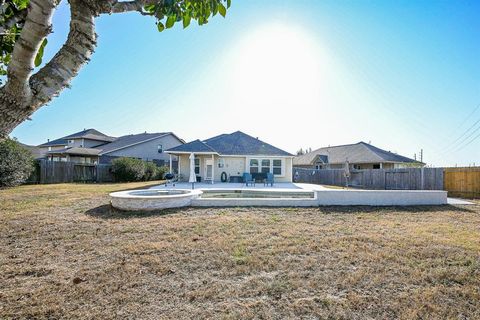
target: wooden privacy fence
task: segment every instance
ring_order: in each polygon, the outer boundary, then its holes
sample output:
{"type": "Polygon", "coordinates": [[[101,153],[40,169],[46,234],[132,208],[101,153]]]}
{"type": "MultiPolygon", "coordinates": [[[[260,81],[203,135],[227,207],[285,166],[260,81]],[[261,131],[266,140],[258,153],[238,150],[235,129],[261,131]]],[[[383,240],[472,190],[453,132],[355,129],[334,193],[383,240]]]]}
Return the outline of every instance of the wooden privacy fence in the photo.
{"type": "Polygon", "coordinates": [[[444,175],[444,182],[445,190],[448,191],[449,196],[459,197],[466,198],[480,198],[480,167],[463,167],[461,168],[445,168],[444,175]]]}
{"type": "Polygon", "coordinates": [[[111,166],[103,164],[86,164],[70,162],[58,162],[54,161],[40,160],[38,164],[36,173],[32,177],[35,177],[36,181],[32,181],[31,177],[29,182],[45,184],[52,183],[86,182],[111,182],[115,179],[110,171],[111,166]]]}
{"type": "MultiPolygon", "coordinates": [[[[348,185],[354,187],[369,189],[384,190],[443,190],[443,168],[406,168],[404,169],[373,169],[351,170],[348,185]]],[[[345,176],[345,171],[342,169],[324,169],[320,170],[297,168],[293,168],[293,178],[295,182],[321,184],[339,186],[346,186],[347,182],[345,176]]]]}

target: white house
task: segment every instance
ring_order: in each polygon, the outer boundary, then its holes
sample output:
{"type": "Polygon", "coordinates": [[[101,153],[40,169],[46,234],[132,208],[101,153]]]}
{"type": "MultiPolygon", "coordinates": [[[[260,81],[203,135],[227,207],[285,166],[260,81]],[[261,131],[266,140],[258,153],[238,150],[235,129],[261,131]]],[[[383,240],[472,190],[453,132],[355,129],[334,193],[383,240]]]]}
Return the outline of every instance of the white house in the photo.
{"type": "Polygon", "coordinates": [[[242,182],[243,172],[251,173],[254,179],[259,180],[266,176],[266,173],[273,173],[276,182],[292,182],[292,171],[293,155],[256,138],[239,131],[229,134],[222,134],[203,141],[197,140],[166,150],[166,153],[178,157],[178,172],[180,181],[188,181],[190,174],[190,156],[193,152],[195,159],[195,165],[194,169],[198,180],[213,182],[227,181],[232,182],[242,182]]]}

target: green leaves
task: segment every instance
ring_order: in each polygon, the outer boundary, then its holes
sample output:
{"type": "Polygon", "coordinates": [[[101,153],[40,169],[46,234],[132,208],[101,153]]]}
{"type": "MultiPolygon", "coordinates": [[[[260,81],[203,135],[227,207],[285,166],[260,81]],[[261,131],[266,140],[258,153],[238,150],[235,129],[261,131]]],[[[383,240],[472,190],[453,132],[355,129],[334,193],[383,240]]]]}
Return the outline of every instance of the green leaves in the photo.
{"type": "Polygon", "coordinates": [[[224,18],[226,15],[226,9],[224,5],[220,2],[218,4],[218,11],[224,18]]]}
{"type": "Polygon", "coordinates": [[[183,27],[184,29],[188,27],[191,21],[191,18],[189,14],[187,14],[183,16],[183,27]]]}
{"type": "Polygon", "coordinates": [[[157,22],[157,27],[159,32],[162,32],[165,28],[165,27],[162,22],[158,21],[160,22],[157,22]]]}
{"type": "Polygon", "coordinates": [[[175,15],[172,15],[168,16],[166,23],[166,28],[169,29],[167,28],[172,28],[176,21],[176,19],[175,15]]]}
{"type": "Polygon", "coordinates": [[[159,32],[172,28],[176,23],[181,21],[184,29],[190,25],[192,20],[196,20],[199,26],[208,23],[210,17],[214,16],[218,13],[225,18],[227,10],[231,5],[231,0],[165,0],[157,3],[147,5],[143,8],[145,12],[157,18],[157,27],[159,32]]]}
{"type": "Polygon", "coordinates": [[[35,67],[38,67],[42,62],[43,55],[44,53],[44,49],[48,42],[49,41],[45,38],[42,43],[38,51],[34,61],[35,67]]]}

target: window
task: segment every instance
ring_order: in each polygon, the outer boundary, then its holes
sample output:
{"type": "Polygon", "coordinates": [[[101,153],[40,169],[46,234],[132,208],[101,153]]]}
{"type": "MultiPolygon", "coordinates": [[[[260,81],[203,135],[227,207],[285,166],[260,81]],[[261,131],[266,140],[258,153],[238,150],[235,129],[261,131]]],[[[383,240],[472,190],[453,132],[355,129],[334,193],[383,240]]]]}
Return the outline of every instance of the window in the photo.
{"type": "Polygon", "coordinates": [[[359,170],[360,170],[361,167],[359,166],[361,165],[355,164],[353,166],[354,169],[359,170]]]}
{"type": "Polygon", "coordinates": [[[380,169],[380,164],[373,164],[373,169],[380,169]]]}
{"type": "Polygon", "coordinates": [[[268,159],[265,159],[261,160],[261,172],[264,173],[269,173],[270,171],[270,160],[268,159]]]}
{"type": "Polygon", "coordinates": [[[260,172],[257,170],[259,170],[258,165],[259,167],[258,159],[251,159],[250,162],[250,173],[256,173],[260,172]]]}
{"type": "Polygon", "coordinates": [[[160,143],[157,147],[157,149],[158,153],[162,153],[163,151],[163,145],[161,144],[160,143]]]}
{"type": "Polygon", "coordinates": [[[195,174],[200,174],[200,160],[199,158],[195,158],[194,160],[195,166],[195,174]]]}
{"type": "Polygon", "coordinates": [[[68,144],[73,144],[75,142],[72,138],[72,140],[68,140],[68,144]]]}
{"type": "Polygon", "coordinates": [[[273,160],[273,164],[272,171],[274,175],[281,175],[282,173],[282,160],[278,159],[274,159],[276,160],[273,160]]]}
{"type": "Polygon", "coordinates": [[[218,162],[218,168],[223,168],[225,165],[224,159],[219,159],[218,162]]]}

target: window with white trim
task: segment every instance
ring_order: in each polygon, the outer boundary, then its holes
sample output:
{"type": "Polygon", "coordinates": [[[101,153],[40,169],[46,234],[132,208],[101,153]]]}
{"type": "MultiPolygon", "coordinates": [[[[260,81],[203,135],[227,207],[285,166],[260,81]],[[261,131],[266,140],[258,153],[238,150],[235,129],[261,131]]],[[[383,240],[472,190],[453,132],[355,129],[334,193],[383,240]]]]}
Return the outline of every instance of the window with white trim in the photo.
{"type": "Polygon", "coordinates": [[[250,173],[258,173],[259,171],[259,163],[258,159],[250,159],[250,173]]]}
{"type": "Polygon", "coordinates": [[[283,160],[281,159],[262,159],[256,158],[258,159],[250,159],[249,162],[249,172],[252,173],[272,173],[277,176],[281,176],[284,174],[283,167],[283,160]]]}
{"type": "Polygon", "coordinates": [[[162,153],[163,151],[163,145],[161,144],[160,143],[157,147],[157,149],[158,153],[162,153]]]}
{"type": "Polygon", "coordinates": [[[282,173],[282,160],[278,159],[274,159],[272,162],[272,173],[275,175],[281,175],[282,173]]]}
{"type": "Polygon", "coordinates": [[[195,168],[195,174],[200,174],[200,159],[196,157],[194,160],[195,168]]]}
{"type": "Polygon", "coordinates": [[[262,159],[261,162],[261,172],[264,173],[270,173],[270,159],[262,159]]]}

